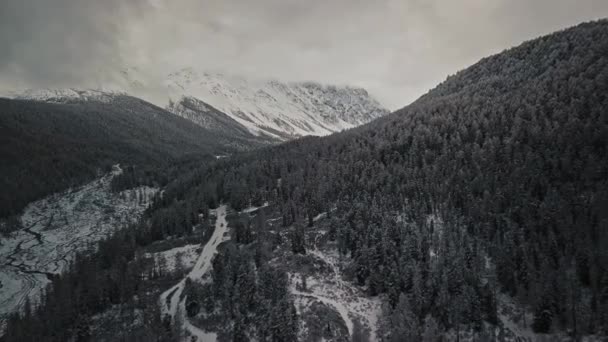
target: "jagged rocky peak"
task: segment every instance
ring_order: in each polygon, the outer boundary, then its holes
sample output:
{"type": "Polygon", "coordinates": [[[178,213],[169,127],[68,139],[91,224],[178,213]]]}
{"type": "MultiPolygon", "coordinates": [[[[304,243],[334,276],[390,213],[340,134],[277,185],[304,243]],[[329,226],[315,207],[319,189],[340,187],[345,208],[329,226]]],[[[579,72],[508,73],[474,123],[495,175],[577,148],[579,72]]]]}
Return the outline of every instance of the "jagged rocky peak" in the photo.
{"type": "Polygon", "coordinates": [[[190,108],[193,102],[190,98],[196,98],[203,102],[201,112],[205,112],[205,103],[226,114],[255,135],[266,135],[283,140],[306,135],[325,135],[363,124],[388,113],[366,90],[361,88],[327,85],[311,82],[283,82],[275,80],[252,80],[241,77],[219,73],[198,72],[190,67],[169,75],[166,84],[175,103],[187,100],[190,108]]]}

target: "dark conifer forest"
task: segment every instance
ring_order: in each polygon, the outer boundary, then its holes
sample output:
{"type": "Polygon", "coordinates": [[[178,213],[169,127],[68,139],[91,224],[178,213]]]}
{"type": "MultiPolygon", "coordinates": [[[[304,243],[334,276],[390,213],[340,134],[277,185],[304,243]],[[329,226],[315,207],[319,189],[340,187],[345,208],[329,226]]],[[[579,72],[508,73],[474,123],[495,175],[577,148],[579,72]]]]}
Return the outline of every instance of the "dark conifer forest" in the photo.
{"type": "Polygon", "coordinates": [[[187,164],[198,163],[219,154],[232,153],[243,149],[244,138],[227,138],[215,132],[211,132],[203,128],[142,100],[127,96],[115,96],[110,103],[96,102],[48,103],[20,100],[0,99],[0,157],[2,161],[0,168],[2,191],[0,195],[0,217],[5,217],[19,213],[27,203],[70,186],[77,186],[109,170],[112,165],[120,163],[124,166],[138,166],[117,183],[117,189],[134,185],[136,180],[128,177],[140,179],[144,182],[166,184],[167,169],[176,169],[187,164]]]}
{"type": "MultiPolygon", "coordinates": [[[[485,325],[497,325],[496,298],[506,294],[533,314],[532,329],[539,334],[561,329],[575,338],[585,335],[607,336],[608,325],[608,20],[587,23],[540,38],[486,58],[450,77],[409,106],[363,126],[325,137],[309,137],[208,162],[170,179],[138,225],[126,228],[102,243],[96,252],[78,257],[69,271],[52,282],[38,307],[10,319],[4,341],[62,341],[80,333],[87,340],[86,329],[79,328],[86,318],[115,304],[127,302],[141,291],[132,268],[137,267],[135,251],[167,238],[192,237],[192,225],[210,229],[208,210],[224,202],[236,211],[266,203],[281,215],[278,225],[287,233],[291,255],[305,255],[310,247],[304,236],[314,229],[316,215],[330,213],[331,239],[336,242],[340,255],[348,260],[352,282],[366,289],[369,296],[381,296],[388,306],[380,331],[385,341],[435,341],[428,329],[429,321],[441,332],[470,328],[481,332],[485,325]]],[[[261,341],[293,341],[295,316],[282,273],[266,261],[283,235],[262,234],[264,222],[260,219],[249,224],[232,223],[236,233],[213,264],[213,286],[187,291],[216,300],[206,303],[236,323],[228,340],[241,341],[246,337],[236,328],[255,322],[268,322],[268,316],[284,323],[275,332],[270,325],[255,323],[261,341]]],[[[160,314],[150,314],[146,332],[138,340],[161,341],[174,339],[167,321],[162,329],[160,314]]],[[[26,197],[4,211],[11,213],[32,197],[26,197]]]]}

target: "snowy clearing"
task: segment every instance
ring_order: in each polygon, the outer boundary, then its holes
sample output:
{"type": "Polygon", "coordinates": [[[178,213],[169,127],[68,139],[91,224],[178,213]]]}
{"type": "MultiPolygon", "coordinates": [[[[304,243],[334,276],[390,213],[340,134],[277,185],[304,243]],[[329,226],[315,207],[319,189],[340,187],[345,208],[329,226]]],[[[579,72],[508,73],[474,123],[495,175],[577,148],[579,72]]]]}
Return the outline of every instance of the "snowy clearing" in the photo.
{"type": "Polygon", "coordinates": [[[349,334],[352,334],[354,325],[353,320],[357,319],[366,327],[370,330],[370,341],[378,341],[376,331],[378,318],[380,314],[382,304],[380,298],[369,298],[361,289],[350,283],[342,280],[339,265],[339,258],[334,251],[326,251],[316,249],[307,251],[308,254],[327,264],[332,269],[332,275],[329,277],[318,276],[316,275],[307,277],[307,292],[296,290],[301,278],[300,274],[289,273],[291,291],[294,296],[299,297],[303,297],[314,298],[332,307],[339,313],[347,327],[349,334]]]}

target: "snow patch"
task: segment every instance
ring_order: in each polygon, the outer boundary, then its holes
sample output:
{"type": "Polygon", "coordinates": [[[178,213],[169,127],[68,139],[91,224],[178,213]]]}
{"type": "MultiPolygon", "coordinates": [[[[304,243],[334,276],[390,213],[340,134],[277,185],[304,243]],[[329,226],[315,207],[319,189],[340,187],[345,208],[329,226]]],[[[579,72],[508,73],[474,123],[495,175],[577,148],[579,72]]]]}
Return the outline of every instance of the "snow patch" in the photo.
{"type": "Polygon", "coordinates": [[[245,213],[250,213],[256,211],[260,209],[268,206],[269,204],[270,203],[266,202],[261,206],[257,207],[255,206],[251,206],[242,210],[239,212],[240,214],[245,213]]]}

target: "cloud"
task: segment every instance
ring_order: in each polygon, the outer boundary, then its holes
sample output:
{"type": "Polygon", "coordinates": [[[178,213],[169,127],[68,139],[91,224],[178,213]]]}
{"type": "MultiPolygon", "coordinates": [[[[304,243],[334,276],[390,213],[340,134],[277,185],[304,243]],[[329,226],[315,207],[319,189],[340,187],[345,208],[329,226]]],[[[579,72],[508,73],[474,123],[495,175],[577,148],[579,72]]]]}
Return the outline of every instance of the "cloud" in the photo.
{"type": "MultiPolygon", "coordinates": [[[[3,80],[8,79],[16,84],[25,84],[35,86],[52,86],[57,83],[68,84],[82,81],[84,71],[95,69],[117,62],[118,45],[117,40],[121,33],[121,29],[118,25],[122,22],[130,11],[118,0],[100,1],[56,0],[51,1],[31,0],[5,1],[0,8],[0,74],[3,80]]],[[[131,5],[137,3],[130,0],[131,5]]]]}
{"type": "Polygon", "coordinates": [[[37,87],[72,87],[104,85],[113,82],[119,70],[126,66],[137,67],[143,77],[155,80],[172,71],[185,67],[286,80],[313,80],[327,83],[350,84],[366,87],[390,108],[396,109],[410,102],[446,77],[487,55],[518,44],[522,41],[585,21],[608,16],[608,3],[604,0],[466,0],[450,1],[428,0],[381,0],[373,1],[351,0],[103,0],[14,0],[2,5],[0,15],[0,88],[37,87]]]}

